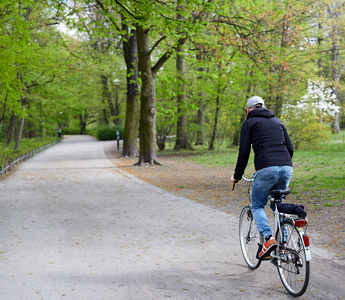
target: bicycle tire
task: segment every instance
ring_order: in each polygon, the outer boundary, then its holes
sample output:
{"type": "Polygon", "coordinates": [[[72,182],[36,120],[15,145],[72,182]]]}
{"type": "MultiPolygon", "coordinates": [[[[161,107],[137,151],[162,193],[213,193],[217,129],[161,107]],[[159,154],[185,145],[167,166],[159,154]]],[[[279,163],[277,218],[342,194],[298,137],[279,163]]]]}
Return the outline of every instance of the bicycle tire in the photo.
{"type": "Polygon", "coordinates": [[[279,275],[282,282],[288,293],[295,297],[303,295],[307,288],[310,274],[310,262],[306,260],[306,252],[303,240],[298,230],[291,221],[284,220],[280,225],[280,230],[277,231],[276,238],[278,245],[274,253],[280,258],[276,261],[279,275]]]}
{"type": "Polygon", "coordinates": [[[261,260],[256,257],[260,240],[260,235],[259,233],[251,211],[251,207],[248,205],[243,208],[240,215],[239,226],[239,236],[241,249],[244,259],[249,267],[249,268],[253,269],[257,269],[261,264],[261,260]]]}

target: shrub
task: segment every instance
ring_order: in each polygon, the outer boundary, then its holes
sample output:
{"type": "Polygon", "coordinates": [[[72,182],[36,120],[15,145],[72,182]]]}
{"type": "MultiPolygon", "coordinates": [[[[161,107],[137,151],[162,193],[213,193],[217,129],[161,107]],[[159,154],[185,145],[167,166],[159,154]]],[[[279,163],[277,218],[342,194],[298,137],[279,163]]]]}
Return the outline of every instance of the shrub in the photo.
{"type": "MultiPolygon", "coordinates": [[[[99,128],[98,128],[96,132],[96,138],[99,140],[116,140],[116,136],[117,128],[116,126],[104,126],[99,128]]],[[[123,135],[123,133],[121,129],[121,128],[119,129],[120,133],[120,139],[123,135]]]]}
{"type": "Polygon", "coordinates": [[[321,123],[319,119],[315,113],[312,108],[306,108],[298,110],[299,109],[295,108],[289,111],[287,110],[284,112],[288,113],[283,118],[289,132],[289,134],[295,149],[307,150],[312,149],[316,149],[329,138],[329,136],[326,131],[330,129],[323,123],[321,123]]]}
{"type": "Polygon", "coordinates": [[[64,127],[66,128],[61,128],[61,131],[62,135],[77,135],[81,134],[81,132],[80,128],[76,127],[68,128],[70,127],[64,127]]]}

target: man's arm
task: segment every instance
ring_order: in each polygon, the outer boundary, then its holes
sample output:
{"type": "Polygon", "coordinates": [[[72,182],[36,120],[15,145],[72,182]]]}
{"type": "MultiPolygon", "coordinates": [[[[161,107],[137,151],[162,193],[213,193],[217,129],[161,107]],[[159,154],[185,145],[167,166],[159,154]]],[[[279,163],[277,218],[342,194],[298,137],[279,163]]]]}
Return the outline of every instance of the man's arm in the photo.
{"type": "Polygon", "coordinates": [[[241,129],[240,140],[239,152],[236,166],[234,175],[231,177],[231,181],[234,182],[241,180],[243,174],[248,163],[249,155],[250,157],[251,145],[251,132],[247,122],[245,122],[242,127],[241,129]]]}
{"type": "Polygon", "coordinates": [[[283,129],[285,138],[286,146],[291,158],[293,157],[294,150],[293,145],[289,136],[287,132],[287,130],[285,126],[283,126],[283,129]]]}

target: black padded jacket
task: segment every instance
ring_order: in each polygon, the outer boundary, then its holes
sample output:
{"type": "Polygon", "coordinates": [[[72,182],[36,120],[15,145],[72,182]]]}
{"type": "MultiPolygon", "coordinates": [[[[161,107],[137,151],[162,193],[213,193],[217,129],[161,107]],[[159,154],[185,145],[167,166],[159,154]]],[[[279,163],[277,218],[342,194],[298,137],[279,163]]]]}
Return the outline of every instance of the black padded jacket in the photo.
{"type": "Polygon", "coordinates": [[[275,118],[274,114],[266,108],[261,107],[251,111],[247,116],[247,120],[243,124],[241,129],[239,153],[235,170],[234,177],[237,181],[241,179],[248,162],[252,145],[255,154],[254,163],[256,171],[267,167],[276,166],[292,166],[293,146],[285,126],[283,124],[279,119],[275,118]]]}

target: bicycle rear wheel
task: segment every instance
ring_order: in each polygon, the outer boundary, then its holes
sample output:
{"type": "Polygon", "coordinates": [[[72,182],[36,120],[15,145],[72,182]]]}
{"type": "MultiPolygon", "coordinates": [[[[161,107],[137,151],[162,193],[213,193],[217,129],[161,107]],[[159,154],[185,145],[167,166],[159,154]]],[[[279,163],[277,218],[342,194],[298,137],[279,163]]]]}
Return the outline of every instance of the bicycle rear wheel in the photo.
{"type": "Polygon", "coordinates": [[[256,254],[257,256],[258,247],[260,240],[260,235],[253,217],[250,206],[245,206],[242,210],[240,215],[239,226],[239,234],[240,244],[243,256],[247,264],[251,269],[255,269],[260,266],[261,260],[257,259],[256,254]]]}
{"type": "Polygon", "coordinates": [[[309,261],[306,261],[306,253],[303,240],[297,229],[291,221],[285,221],[281,223],[281,228],[277,231],[276,238],[278,245],[274,253],[280,258],[277,261],[277,267],[279,275],[284,286],[289,293],[295,297],[299,297],[305,292],[308,285],[310,273],[310,265],[309,261]]]}

